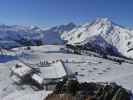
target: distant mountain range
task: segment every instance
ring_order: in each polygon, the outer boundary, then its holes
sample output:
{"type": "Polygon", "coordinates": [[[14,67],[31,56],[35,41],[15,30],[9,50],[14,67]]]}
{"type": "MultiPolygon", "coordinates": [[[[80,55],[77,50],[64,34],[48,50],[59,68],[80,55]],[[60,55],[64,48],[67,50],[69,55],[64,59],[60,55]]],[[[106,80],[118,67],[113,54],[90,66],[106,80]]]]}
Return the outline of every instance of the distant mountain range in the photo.
{"type": "Polygon", "coordinates": [[[53,28],[44,29],[37,26],[32,26],[26,27],[28,26],[12,25],[13,26],[5,25],[0,25],[0,47],[3,48],[10,48],[23,46],[34,45],[54,44],[56,45],[59,44],[66,44],[64,43],[75,45],[79,45],[87,47],[91,49],[94,49],[100,52],[106,53],[110,53],[112,55],[122,55],[131,58],[133,58],[133,30],[124,27],[120,25],[116,24],[107,18],[99,18],[95,20],[94,21],[85,23],[86,24],[80,25],[78,26],[72,23],[66,24],[68,25],[63,25],[52,27],[53,28]]]}
{"type": "Polygon", "coordinates": [[[60,38],[61,33],[63,33],[65,31],[69,31],[75,27],[76,26],[72,23],[70,23],[66,25],[62,25],[54,27],[48,29],[44,29],[37,26],[32,26],[26,27],[28,26],[12,25],[13,26],[5,25],[0,25],[0,47],[3,48],[10,48],[22,46],[33,45],[50,44],[63,44],[64,42],[65,41],[60,38]]]}

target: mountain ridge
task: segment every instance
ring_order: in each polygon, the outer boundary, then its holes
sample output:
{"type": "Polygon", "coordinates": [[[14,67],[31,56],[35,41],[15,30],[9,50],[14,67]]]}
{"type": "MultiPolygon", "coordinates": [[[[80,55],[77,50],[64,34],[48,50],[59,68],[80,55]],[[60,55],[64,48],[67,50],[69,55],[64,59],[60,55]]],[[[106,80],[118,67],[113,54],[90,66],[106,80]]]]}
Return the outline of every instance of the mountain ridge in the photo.
{"type": "Polygon", "coordinates": [[[52,44],[56,45],[61,44],[65,44],[67,40],[68,45],[69,44],[77,45],[84,45],[89,47],[93,47],[93,49],[102,49],[104,53],[110,54],[109,50],[110,51],[112,51],[112,55],[111,53],[112,56],[114,52],[115,55],[121,55],[125,56],[129,58],[133,58],[133,30],[127,28],[123,26],[117,24],[112,21],[108,18],[97,18],[97,19],[91,22],[88,22],[82,25],[80,25],[78,26],[72,23],[67,23],[69,24],[57,26],[45,29],[37,26],[31,26],[11,25],[3,25],[5,24],[0,25],[0,35],[1,33],[0,40],[0,47],[3,48],[11,48],[23,46],[42,45],[46,44],[50,45],[52,44]]]}
{"type": "Polygon", "coordinates": [[[75,27],[76,25],[72,23],[69,23],[69,24],[57,26],[47,29],[44,29],[37,26],[29,26],[13,25],[6,25],[4,24],[0,25],[0,35],[1,33],[0,40],[0,47],[3,48],[10,48],[22,46],[32,45],[36,45],[51,44],[64,44],[64,39],[63,41],[60,37],[61,32],[68,31],[75,27]]]}
{"type": "Polygon", "coordinates": [[[84,24],[71,30],[71,31],[65,33],[61,36],[64,40],[69,41],[66,43],[76,45],[76,44],[81,45],[85,45],[90,44],[94,46],[92,47],[96,47],[99,46],[99,47],[104,49],[107,53],[107,50],[105,49],[109,48],[113,50],[113,52],[117,52],[114,50],[116,50],[121,54],[127,57],[132,58],[133,58],[133,50],[132,52],[133,44],[133,30],[130,30],[117,24],[116,24],[107,18],[99,18],[94,21],[91,21],[93,22],[87,24],[87,23],[84,24]],[[100,42],[103,40],[99,40],[102,39],[106,42],[100,42]]]}

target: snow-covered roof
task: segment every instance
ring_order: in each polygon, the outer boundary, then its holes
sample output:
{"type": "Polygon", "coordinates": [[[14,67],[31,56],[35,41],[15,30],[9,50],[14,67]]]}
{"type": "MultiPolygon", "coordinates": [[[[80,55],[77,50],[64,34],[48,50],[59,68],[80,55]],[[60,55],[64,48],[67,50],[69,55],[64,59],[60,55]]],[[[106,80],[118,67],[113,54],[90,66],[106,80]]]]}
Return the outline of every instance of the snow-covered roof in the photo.
{"type": "Polygon", "coordinates": [[[17,64],[21,67],[15,67],[17,66],[12,67],[12,69],[11,70],[20,77],[22,77],[30,73],[32,70],[31,68],[22,63],[17,64]]]}
{"type": "Polygon", "coordinates": [[[65,70],[64,67],[63,63],[60,61],[58,61],[52,64],[48,67],[45,67],[43,70],[44,75],[43,73],[44,80],[45,79],[51,79],[62,78],[62,77],[67,75],[65,70]]]}
{"type": "Polygon", "coordinates": [[[33,74],[32,77],[32,79],[39,83],[39,84],[43,84],[44,80],[43,82],[43,78],[42,78],[38,75],[37,74],[33,74]]]}

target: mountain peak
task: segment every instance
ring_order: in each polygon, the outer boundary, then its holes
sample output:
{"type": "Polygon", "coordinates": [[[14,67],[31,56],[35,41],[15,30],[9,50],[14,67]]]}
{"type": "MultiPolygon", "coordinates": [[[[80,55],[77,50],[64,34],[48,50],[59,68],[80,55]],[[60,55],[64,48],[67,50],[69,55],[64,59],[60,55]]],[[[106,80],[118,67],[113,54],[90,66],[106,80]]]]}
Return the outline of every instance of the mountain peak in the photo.
{"type": "Polygon", "coordinates": [[[63,39],[67,40],[69,44],[74,44],[83,45],[90,44],[97,49],[98,45],[101,49],[102,47],[107,53],[109,47],[113,52],[115,54],[117,50],[118,53],[130,58],[133,58],[133,49],[132,51],[133,43],[133,31],[119,25],[114,23],[108,18],[97,18],[96,20],[91,22],[92,23],[86,23],[80,26],[73,29],[73,30],[62,35],[63,39]]]}
{"type": "Polygon", "coordinates": [[[75,23],[71,22],[66,25],[69,26],[76,27],[75,23]]]}
{"type": "Polygon", "coordinates": [[[112,22],[109,18],[105,17],[101,18],[97,18],[95,22],[96,23],[108,24],[112,24],[112,22]]]}
{"type": "Polygon", "coordinates": [[[100,18],[99,17],[97,18],[91,22],[88,22],[80,26],[88,28],[89,27],[93,25],[95,26],[96,25],[103,26],[103,25],[107,26],[105,25],[112,26],[112,23],[114,26],[114,24],[110,19],[106,17],[100,18]]]}
{"type": "Polygon", "coordinates": [[[95,20],[98,21],[103,21],[104,22],[109,21],[111,20],[107,17],[99,17],[95,20]]]}

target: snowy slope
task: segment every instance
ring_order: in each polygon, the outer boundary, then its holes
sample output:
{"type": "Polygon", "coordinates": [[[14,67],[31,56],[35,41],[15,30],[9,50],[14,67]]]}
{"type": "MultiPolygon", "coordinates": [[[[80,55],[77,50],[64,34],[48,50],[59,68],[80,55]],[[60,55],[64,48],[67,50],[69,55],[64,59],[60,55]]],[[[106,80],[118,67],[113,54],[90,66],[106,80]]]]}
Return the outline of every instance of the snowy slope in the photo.
{"type": "Polygon", "coordinates": [[[60,38],[60,34],[65,31],[69,31],[75,27],[76,26],[72,23],[66,25],[62,25],[54,27],[48,29],[44,29],[37,26],[28,26],[12,25],[13,26],[5,25],[0,25],[0,47],[5,48],[10,48],[14,47],[30,45],[47,44],[62,44],[65,42],[60,38]]]}
{"type": "MultiPolygon", "coordinates": [[[[62,50],[60,49],[65,47],[63,45],[59,46],[53,45],[46,45],[44,46],[32,46],[30,50],[25,49],[25,47],[18,48],[14,48],[13,50],[15,53],[12,53],[8,51],[5,52],[6,56],[2,56],[0,59],[0,100],[35,100],[31,97],[36,98],[39,100],[43,100],[42,98],[44,97],[45,99],[45,94],[47,94],[47,92],[43,91],[36,92],[28,85],[16,85],[10,76],[11,71],[10,69],[18,63],[20,62],[20,59],[24,61],[24,62],[32,65],[36,67],[39,63],[40,65],[40,61],[51,61],[60,60],[64,61],[66,68],[69,69],[69,72],[73,72],[73,73],[77,72],[78,73],[77,76],[76,76],[80,83],[81,82],[116,82],[121,85],[125,88],[129,89],[133,91],[133,69],[132,64],[123,62],[122,64],[101,58],[90,56],[85,55],[67,54],[66,52],[60,51],[62,50]],[[17,53],[17,55],[19,58],[19,59],[18,59],[15,57],[17,53]],[[3,60],[3,59],[8,59],[4,61],[3,60]],[[12,57],[9,56],[14,56],[12,57]]],[[[41,72],[40,75],[41,77],[45,77],[46,72],[44,70],[45,67],[40,67],[38,66],[41,72]]]]}
{"type": "Polygon", "coordinates": [[[63,39],[68,41],[68,44],[73,44],[86,45],[90,46],[90,45],[95,48],[96,47],[103,48],[104,50],[104,51],[108,52],[108,49],[110,49],[114,52],[116,52],[123,55],[127,57],[133,58],[133,49],[132,51],[133,45],[133,30],[130,30],[114,23],[107,18],[98,18],[97,20],[92,22],[93,23],[87,23],[78,27],[77,27],[72,30],[68,32],[65,32],[62,36],[63,39]]]}
{"type": "Polygon", "coordinates": [[[19,92],[17,91],[13,93],[3,99],[4,100],[44,100],[44,99],[47,95],[51,93],[52,92],[46,91],[42,91],[30,93],[19,92]]]}

